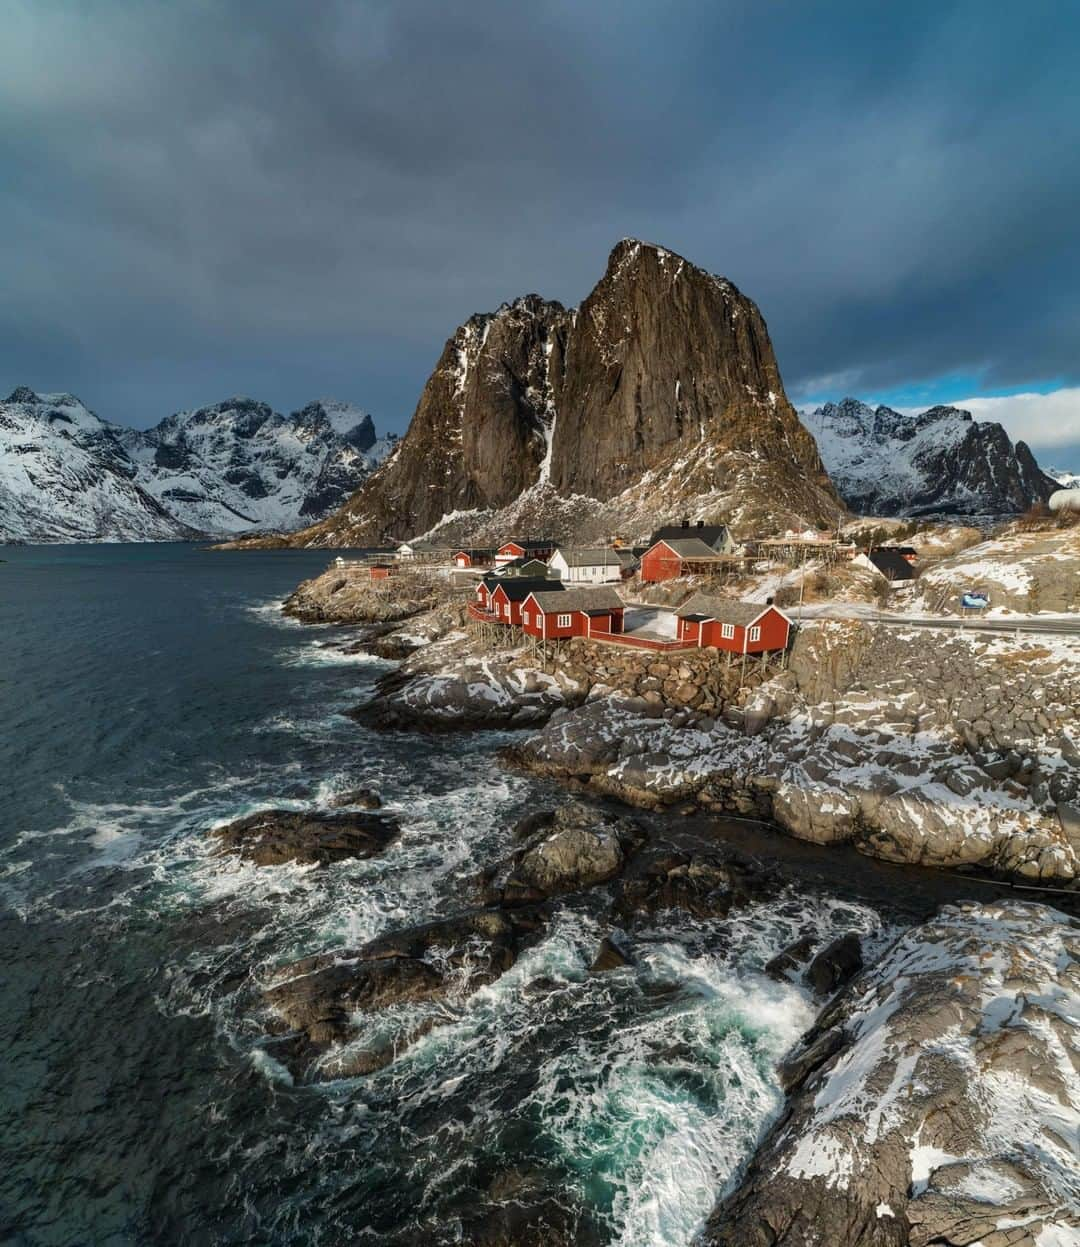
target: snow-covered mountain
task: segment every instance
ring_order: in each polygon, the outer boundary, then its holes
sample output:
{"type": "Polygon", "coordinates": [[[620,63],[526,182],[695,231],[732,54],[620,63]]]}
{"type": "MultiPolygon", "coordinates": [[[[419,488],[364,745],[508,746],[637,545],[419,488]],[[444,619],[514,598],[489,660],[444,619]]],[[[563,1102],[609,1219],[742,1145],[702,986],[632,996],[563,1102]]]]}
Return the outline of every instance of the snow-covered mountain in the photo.
{"type": "Polygon", "coordinates": [[[236,534],[258,529],[291,529],[320,518],[336,508],[392,449],[396,438],[377,439],[370,416],[350,405],[329,400],[317,401],[286,417],[273,412],[266,404],[240,399],[168,417],[151,430],[132,430],[100,419],[71,394],[39,395],[21,386],[0,404],[0,542],[154,541],[191,539],[203,534],[236,534]]]}
{"type": "Polygon", "coordinates": [[[1037,501],[1044,501],[1057,485],[1040,469],[1025,442],[1012,443],[1001,424],[973,420],[970,413],[950,406],[937,406],[911,417],[884,406],[874,408],[852,397],[801,413],[803,422],[815,437],[822,460],[844,502],[856,512],[886,515],[915,515],[932,513],[1001,514],[1021,512],[1037,501]]]}
{"type": "Polygon", "coordinates": [[[1050,468],[1047,473],[1057,484],[1061,488],[1073,489],[1074,488],[1080,488],[1080,473],[1077,473],[1062,469],[1050,468]]]}
{"type": "Polygon", "coordinates": [[[138,468],[139,481],[173,515],[195,529],[217,534],[269,529],[286,531],[322,518],[338,507],[388,454],[396,438],[377,439],[371,417],[357,407],[332,400],[315,401],[287,416],[275,412],[265,403],[241,398],[170,416],[150,430],[120,430],[121,440],[138,468]]]}
{"type": "Polygon", "coordinates": [[[99,419],[71,394],[38,395],[22,386],[0,405],[0,542],[146,541],[187,539],[196,535],[139,484],[136,468],[118,435],[121,431],[99,419]]]}

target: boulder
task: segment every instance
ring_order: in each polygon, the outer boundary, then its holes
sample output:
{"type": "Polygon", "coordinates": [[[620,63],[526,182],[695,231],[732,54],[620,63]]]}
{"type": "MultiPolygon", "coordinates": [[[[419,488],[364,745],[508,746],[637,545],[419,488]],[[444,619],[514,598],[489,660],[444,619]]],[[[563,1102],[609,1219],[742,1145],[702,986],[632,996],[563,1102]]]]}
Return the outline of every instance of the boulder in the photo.
{"type": "Polygon", "coordinates": [[[355,807],[372,810],[381,808],[382,802],[377,792],[373,789],[365,787],[359,787],[336,794],[329,803],[332,808],[355,807]]]}
{"type": "Polygon", "coordinates": [[[861,942],[857,933],[849,932],[830,943],[813,958],[807,972],[807,981],[816,993],[822,996],[829,996],[850,981],[863,966],[861,942]]]}
{"type": "Polygon", "coordinates": [[[903,934],[876,966],[862,972],[825,1009],[781,1073],[791,1092],[786,1109],[767,1134],[735,1187],[713,1211],[701,1236],[703,1247],[924,1247],[981,1243],[985,1247],[1039,1247],[1080,1241],[1080,1217],[1075,1199],[1076,1151],[1075,1127],[1080,1111],[1075,1055],[1080,1047],[1080,932],[1075,921],[1048,907],[1023,902],[947,905],[934,919],[903,934]]]}
{"type": "Polygon", "coordinates": [[[723,917],[733,908],[771,894],[775,889],[776,883],[751,859],[733,853],[725,854],[718,851],[693,853],[659,853],[620,885],[616,902],[616,910],[628,918],[669,908],[683,909],[701,918],[723,917]]]}
{"type": "Polygon", "coordinates": [[[218,852],[234,854],[259,866],[276,865],[291,862],[324,866],[330,863],[353,858],[367,858],[380,852],[395,839],[399,831],[398,821],[390,816],[365,813],[337,813],[273,809],[254,813],[208,833],[219,842],[218,852]]]}
{"type": "Polygon", "coordinates": [[[624,934],[618,931],[613,931],[601,941],[596,957],[590,967],[590,971],[599,972],[623,968],[635,964],[635,959],[624,934]]]}
{"type": "Polygon", "coordinates": [[[516,905],[582,889],[611,880],[620,873],[629,858],[645,840],[645,833],[634,820],[616,816],[584,802],[572,800],[548,814],[533,816],[537,823],[536,828],[510,856],[484,876],[482,883],[483,898],[486,904],[516,905]]]}
{"type": "Polygon", "coordinates": [[[789,945],[764,965],[765,974],[778,981],[791,981],[809,964],[816,939],[813,935],[804,935],[789,945]]]}

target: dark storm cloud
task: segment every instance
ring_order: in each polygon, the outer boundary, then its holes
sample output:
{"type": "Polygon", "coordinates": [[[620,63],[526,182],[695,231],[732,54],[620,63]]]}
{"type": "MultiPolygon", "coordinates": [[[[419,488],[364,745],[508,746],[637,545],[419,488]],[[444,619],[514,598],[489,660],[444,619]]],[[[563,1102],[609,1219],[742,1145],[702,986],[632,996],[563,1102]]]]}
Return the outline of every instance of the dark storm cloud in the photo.
{"type": "Polygon", "coordinates": [[[0,379],[80,392],[101,414],[138,423],[240,390],[287,408],[317,393],[340,393],[402,427],[444,338],[468,315],[530,290],[574,303],[600,275],[609,247],[625,233],[658,240],[735,281],[763,306],[792,395],[842,390],[868,393],[962,373],[999,387],[1078,379],[1080,256],[1076,11],[1063,4],[596,3],[326,3],[322,2],[69,4],[0,0],[7,72],[0,80],[0,216],[5,285],[0,310],[0,379]]]}

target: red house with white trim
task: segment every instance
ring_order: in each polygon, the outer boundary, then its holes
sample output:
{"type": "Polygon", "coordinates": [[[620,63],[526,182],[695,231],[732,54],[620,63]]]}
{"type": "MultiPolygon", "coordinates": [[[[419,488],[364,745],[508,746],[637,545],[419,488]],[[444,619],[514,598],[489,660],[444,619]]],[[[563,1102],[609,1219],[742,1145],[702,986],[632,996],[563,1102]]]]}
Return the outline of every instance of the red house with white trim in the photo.
{"type": "Polygon", "coordinates": [[[565,589],[554,592],[547,588],[530,592],[523,605],[521,612],[521,624],[526,634],[542,639],[564,639],[572,637],[606,637],[623,632],[624,603],[613,588],[607,587],[565,589]]]}
{"type": "Polygon", "coordinates": [[[500,566],[513,560],[521,558],[537,559],[546,562],[554,552],[556,545],[555,539],[543,538],[510,538],[495,553],[495,565],[500,566]]]}
{"type": "Polygon", "coordinates": [[[718,598],[697,593],[675,612],[678,619],[678,638],[690,644],[720,649],[731,653],[753,655],[787,649],[794,621],[776,606],[718,598]]]}
{"type": "Polygon", "coordinates": [[[489,590],[486,609],[497,618],[500,623],[517,626],[522,626],[522,605],[533,592],[541,592],[560,596],[564,592],[559,581],[518,578],[510,578],[505,580],[498,580],[493,588],[489,590]]]}
{"type": "Polygon", "coordinates": [[[698,537],[688,536],[682,539],[673,538],[658,540],[645,552],[641,560],[640,575],[642,582],[656,582],[696,573],[705,573],[728,561],[729,557],[718,553],[698,537]]]}

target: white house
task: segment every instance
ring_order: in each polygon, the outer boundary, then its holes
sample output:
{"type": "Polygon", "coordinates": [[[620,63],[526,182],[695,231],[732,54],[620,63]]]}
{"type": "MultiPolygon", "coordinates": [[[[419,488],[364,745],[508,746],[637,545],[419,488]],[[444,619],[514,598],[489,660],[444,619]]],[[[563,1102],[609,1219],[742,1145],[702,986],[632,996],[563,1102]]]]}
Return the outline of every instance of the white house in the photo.
{"type": "Polygon", "coordinates": [[[558,547],[548,561],[548,568],[567,583],[591,584],[618,583],[623,577],[623,569],[632,567],[632,556],[630,552],[609,548],[578,548],[558,547]]]}

